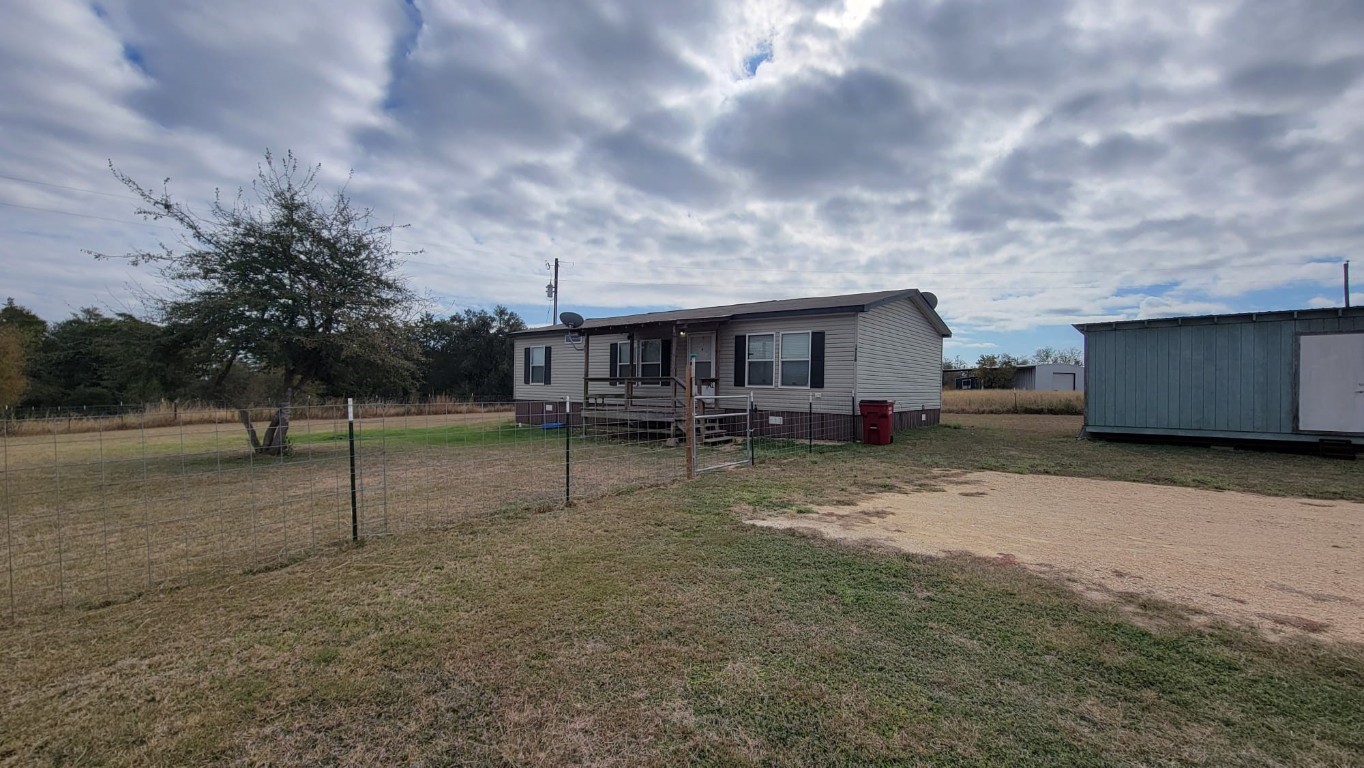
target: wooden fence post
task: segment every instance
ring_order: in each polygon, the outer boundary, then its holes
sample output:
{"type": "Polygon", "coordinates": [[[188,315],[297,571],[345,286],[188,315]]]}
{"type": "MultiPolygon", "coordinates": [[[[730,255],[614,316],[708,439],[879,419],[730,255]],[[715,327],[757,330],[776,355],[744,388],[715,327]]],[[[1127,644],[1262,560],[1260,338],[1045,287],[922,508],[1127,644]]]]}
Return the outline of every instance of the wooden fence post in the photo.
{"type": "Polygon", "coordinates": [[[695,477],[695,464],[697,436],[694,408],[694,382],[695,360],[688,360],[687,373],[685,392],[686,446],[686,460],[687,476],[690,480],[695,477]]]}

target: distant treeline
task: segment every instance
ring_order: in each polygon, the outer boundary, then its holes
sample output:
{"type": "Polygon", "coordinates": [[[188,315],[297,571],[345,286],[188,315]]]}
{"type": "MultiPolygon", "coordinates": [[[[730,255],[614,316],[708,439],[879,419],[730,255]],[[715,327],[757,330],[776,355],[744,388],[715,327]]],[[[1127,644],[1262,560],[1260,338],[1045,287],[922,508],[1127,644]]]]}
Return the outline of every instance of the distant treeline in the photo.
{"type": "MultiPolygon", "coordinates": [[[[277,373],[246,360],[234,365],[222,381],[218,373],[195,364],[177,337],[164,326],[124,313],[110,314],[88,307],[65,319],[49,323],[10,298],[0,310],[0,409],[106,408],[164,401],[220,402],[226,395],[238,403],[269,403],[277,390],[277,373]]],[[[395,376],[391,371],[356,365],[342,372],[334,382],[310,384],[302,395],[320,398],[344,397],[410,400],[440,397],[479,401],[504,401],[512,399],[512,332],[526,328],[518,314],[500,306],[491,311],[469,310],[442,319],[428,313],[403,327],[415,351],[417,376],[395,376]]]]}

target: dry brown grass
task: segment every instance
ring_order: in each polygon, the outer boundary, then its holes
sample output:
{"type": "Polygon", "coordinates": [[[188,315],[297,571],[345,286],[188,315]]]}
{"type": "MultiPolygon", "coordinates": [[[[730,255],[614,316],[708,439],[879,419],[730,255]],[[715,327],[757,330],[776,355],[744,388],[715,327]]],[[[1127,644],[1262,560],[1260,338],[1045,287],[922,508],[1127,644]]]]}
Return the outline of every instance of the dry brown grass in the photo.
{"type": "MultiPolygon", "coordinates": [[[[4,529],[0,531],[0,615],[24,616],[58,607],[115,601],[216,574],[271,568],[351,537],[350,481],[345,421],[301,418],[290,430],[295,449],[289,457],[262,459],[248,451],[242,428],[235,423],[0,438],[4,459],[4,529]]],[[[515,427],[502,412],[365,418],[358,423],[357,497],[360,534],[366,537],[443,527],[508,508],[547,508],[564,502],[565,486],[563,432],[515,427]]],[[[682,449],[579,440],[572,461],[572,495],[579,500],[676,479],[685,468],[682,449]]]]}
{"type": "Polygon", "coordinates": [[[1083,415],[1084,401],[1084,392],[1064,391],[992,390],[966,390],[944,389],[942,395],[944,413],[982,414],[1003,414],[1008,413],[1031,414],[1056,414],[1083,415]]]}
{"type": "MultiPolygon", "coordinates": [[[[924,475],[924,441],[897,443],[717,474],[665,489],[611,497],[566,511],[472,516],[444,531],[381,539],[267,572],[219,579],[135,601],[0,628],[0,764],[27,765],[811,765],[1358,765],[1364,752],[1364,658],[1358,648],[1305,641],[1274,644],[1221,625],[1194,625],[1170,607],[1147,602],[1095,604],[1006,563],[879,553],[744,525],[730,508],[795,509],[878,493],[924,475]]],[[[976,452],[1045,454],[1066,437],[1033,433],[1014,443],[984,429],[974,440],[976,452]]],[[[924,440],[960,438],[968,430],[922,430],[924,440]]],[[[468,495],[446,488],[451,503],[468,495]]]]}
{"type": "MultiPolygon", "coordinates": [[[[184,404],[162,401],[124,412],[111,414],[96,411],[88,415],[75,409],[67,409],[54,415],[34,415],[29,418],[0,419],[0,434],[15,436],[34,436],[150,429],[178,426],[238,423],[237,408],[198,403],[184,404]]],[[[513,410],[512,403],[478,403],[437,396],[429,401],[417,403],[362,403],[357,405],[363,417],[374,418],[416,416],[420,417],[480,413],[507,413],[513,410]]],[[[320,404],[301,404],[295,407],[296,418],[316,420],[338,420],[346,418],[346,403],[340,401],[320,404]]],[[[247,409],[257,422],[268,422],[273,412],[273,407],[261,406],[247,409]]]]}

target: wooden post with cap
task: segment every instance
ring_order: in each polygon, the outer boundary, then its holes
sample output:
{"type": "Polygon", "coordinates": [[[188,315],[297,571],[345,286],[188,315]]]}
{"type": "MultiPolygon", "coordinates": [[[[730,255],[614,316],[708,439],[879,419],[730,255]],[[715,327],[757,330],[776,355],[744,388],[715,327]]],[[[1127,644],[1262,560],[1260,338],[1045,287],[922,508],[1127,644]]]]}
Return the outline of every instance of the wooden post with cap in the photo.
{"type": "Polygon", "coordinates": [[[688,362],[685,395],[686,400],[685,407],[686,431],[686,459],[687,476],[690,480],[695,477],[695,464],[697,433],[695,422],[694,403],[694,383],[695,361],[689,358],[688,362]]]}

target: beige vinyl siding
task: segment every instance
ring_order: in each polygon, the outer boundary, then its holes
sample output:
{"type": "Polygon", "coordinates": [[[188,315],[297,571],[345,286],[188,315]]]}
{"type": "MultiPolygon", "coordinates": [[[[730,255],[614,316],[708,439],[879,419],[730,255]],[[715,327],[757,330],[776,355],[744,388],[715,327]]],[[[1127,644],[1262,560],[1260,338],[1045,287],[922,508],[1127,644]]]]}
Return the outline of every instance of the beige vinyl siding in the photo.
{"type": "Polygon", "coordinates": [[[514,372],[514,400],[562,400],[566,395],[577,401],[582,400],[583,353],[564,342],[564,331],[552,333],[520,336],[515,337],[514,372]],[[524,383],[525,348],[534,346],[547,346],[551,348],[551,383],[547,385],[524,383]]]}
{"type": "MultiPolygon", "coordinates": [[[[629,335],[622,334],[613,334],[591,335],[590,340],[590,377],[596,378],[614,375],[610,368],[610,346],[614,343],[629,341],[629,335]]],[[[595,382],[590,385],[590,394],[594,395],[603,394],[623,394],[624,386],[613,386],[606,382],[595,382]]],[[[574,399],[582,399],[582,382],[580,378],[577,383],[577,388],[574,399]]]]}
{"type": "Polygon", "coordinates": [[[859,399],[895,400],[895,411],[941,408],[943,338],[908,297],[876,307],[862,314],[858,323],[857,395],[859,399]]]}
{"type": "MultiPolygon", "coordinates": [[[[580,403],[583,396],[583,352],[564,342],[565,333],[561,330],[542,334],[528,334],[515,337],[514,368],[514,400],[560,400],[567,396],[580,403]],[[553,350],[551,357],[551,383],[547,385],[524,384],[525,349],[531,346],[550,346],[553,350]]],[[[586,345],[591,357],[591,377],[604,377],[609,375],[609,344],[627,340],[626,334],[593,335],[586,345]]],[[[591,384],[591,394],[619,393],[622,389],[603,382],[591,384]]]]}
{"type": "MultiPolygon", "coordinates": [[[[857,315],[848,313],[835,315],[808,315],[759,320],[739,321],[722,325],[717,334],[717,372],[719,379],[717,395],[753,394],[757,408],[765,410],[807,410],[811,393],[818,395],[814,402],[814,411],[821,413],[854,414],[853,393],[855,365],[854,355],[857,315]],[[825,386],[821,389],[773,387],[734,387],[735,337],[741,335],[804,331],[825,332],[825,386]]],[[[779,374],[774,372],[774,381],[779,381],[779,374]]],[[[729,407],[732,403],[722,401],[722,405],[729,407]]]]}

